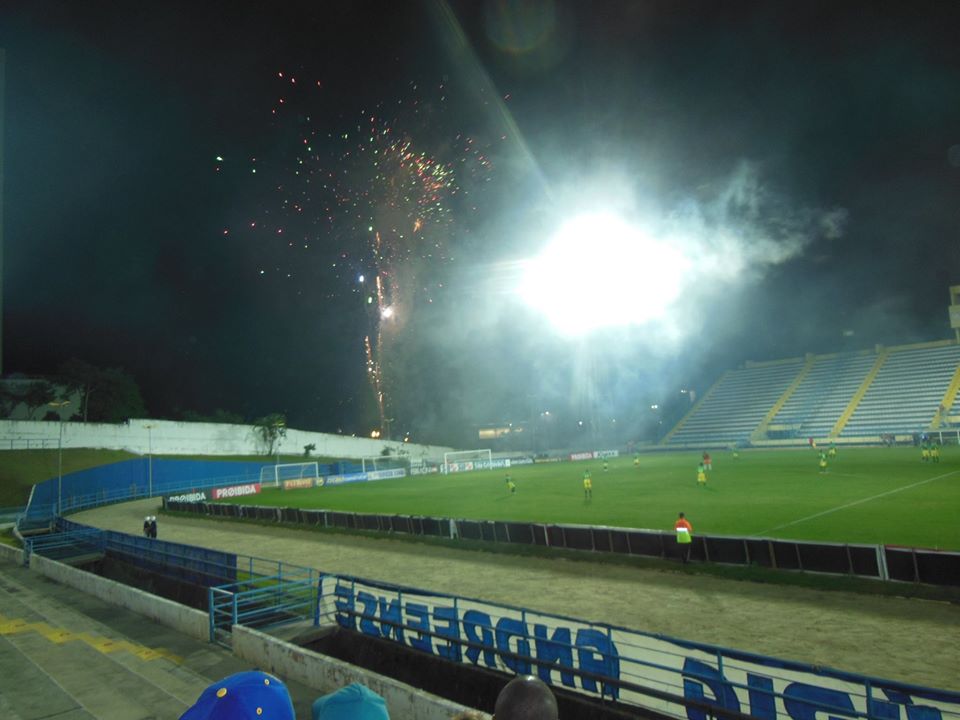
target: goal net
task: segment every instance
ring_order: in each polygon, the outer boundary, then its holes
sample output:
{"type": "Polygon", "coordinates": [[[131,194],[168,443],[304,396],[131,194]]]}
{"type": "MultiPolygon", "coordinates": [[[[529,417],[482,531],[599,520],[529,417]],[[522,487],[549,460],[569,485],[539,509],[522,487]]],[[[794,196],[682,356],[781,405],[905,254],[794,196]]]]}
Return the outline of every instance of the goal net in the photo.
{"type": "Polygon", "coordinates": [[[319,462],[307,462],[305,463],[292,463],[261,466],[260,481],[261,486],[269,486],[280,487],[284,481],[308,478],[319,478],[319,462]]]}
{"type": "Polygon", "coordinates": [[[442,468],[442,472],[446,474],[450,473],[486,469],[492,468],[492,452],[489,448],[481,450],[460,451],[444,453],[444,460],[442,468]]]}
{"type": "Polygon", "coordinates": [[[364,457],[360,459],[363,472],[370,472],[374,471],[407,467],[409,463],[408,459],[395,456],[374,456],[364,457]]]}

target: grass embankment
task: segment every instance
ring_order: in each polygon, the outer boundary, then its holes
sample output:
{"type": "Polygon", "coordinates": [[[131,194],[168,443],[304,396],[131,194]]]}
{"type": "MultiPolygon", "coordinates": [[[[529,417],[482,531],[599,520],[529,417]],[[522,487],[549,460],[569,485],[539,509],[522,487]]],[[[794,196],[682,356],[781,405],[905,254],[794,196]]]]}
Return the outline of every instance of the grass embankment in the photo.
{"type": "MultiPolygon", "coordinates": [[[[59,451],[55,449],[36,450],[8,450],[0,451],[0,507],[13,507],[26,505],[32,485],[58,476],[59,468],[59,451]]],[[[80,449],[68,449],[62,451],[62,470],[64,474],[137,457],[129,452],[108,450],[80,449]]]]}

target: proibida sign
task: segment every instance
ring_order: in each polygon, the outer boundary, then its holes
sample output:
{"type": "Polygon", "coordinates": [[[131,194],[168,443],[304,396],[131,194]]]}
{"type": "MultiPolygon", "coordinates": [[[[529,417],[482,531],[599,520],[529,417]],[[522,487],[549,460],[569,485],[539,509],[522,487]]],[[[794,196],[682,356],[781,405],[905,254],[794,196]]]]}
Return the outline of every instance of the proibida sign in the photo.
{"type": "Polygon", "coordinates": [[[261,491],[261,485],[258,483],[237,485],[213,489],[211,494],[213,500],[259,494],[261,491]]]}

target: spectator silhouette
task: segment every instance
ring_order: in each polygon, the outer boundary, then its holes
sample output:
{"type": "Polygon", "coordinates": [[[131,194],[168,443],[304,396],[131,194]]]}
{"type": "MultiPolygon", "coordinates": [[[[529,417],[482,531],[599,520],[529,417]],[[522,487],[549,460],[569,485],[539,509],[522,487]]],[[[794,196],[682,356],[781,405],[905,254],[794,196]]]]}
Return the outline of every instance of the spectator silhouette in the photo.
{"type": "Polygon", "coordinates": [[[527,675],[514,678],[500,692],[496,700],[494,712],[494,720],[558,720],[558,706],[552,691],[548,685],[536,677],[527,675]]]}

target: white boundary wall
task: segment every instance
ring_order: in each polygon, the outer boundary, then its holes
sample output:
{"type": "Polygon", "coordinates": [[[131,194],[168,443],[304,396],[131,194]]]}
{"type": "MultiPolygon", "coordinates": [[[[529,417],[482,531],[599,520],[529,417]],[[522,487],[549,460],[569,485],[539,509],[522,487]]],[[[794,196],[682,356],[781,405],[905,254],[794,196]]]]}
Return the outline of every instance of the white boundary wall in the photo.
{"type": "MultiPolygon", "coordinates": [[[[84,448],[123,450],[137,454],[172,455],[263,455],[265,450],[262,439],[253,426],[228,424],[179,422],[148,419],[133,419],[122,424],[64,422],[62,426],[62,445],[63,449],[84,448]]],[[[304,445],[313,444],[317,447],[310,455],[337,458],[357,458],[379,455],[386,446],[396,453],[402,451],[413,461],[440,458],[453,448],[304,431],[288,428],[286,437],[280,439],[280,454],[303,456],[304,445]]],[[[0,451],[12,449],[55,449],[59,447],[61,426],[57,422],[0,420],[0,451]]]]}

